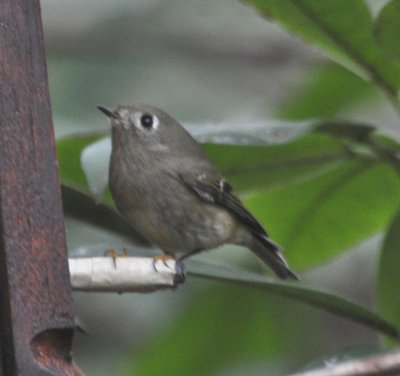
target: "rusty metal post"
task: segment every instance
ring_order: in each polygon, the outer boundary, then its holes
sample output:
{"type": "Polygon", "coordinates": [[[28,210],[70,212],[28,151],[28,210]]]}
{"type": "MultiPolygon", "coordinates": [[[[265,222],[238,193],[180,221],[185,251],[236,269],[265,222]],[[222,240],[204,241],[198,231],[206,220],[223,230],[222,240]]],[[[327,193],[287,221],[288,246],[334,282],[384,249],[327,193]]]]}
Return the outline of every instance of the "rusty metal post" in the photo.
{"type": "Polygon", "coordinates": [[[39,0],[0,0],[0,312],[1,376],[24,375],[72,375],[76,374],[71,358],[71,344],[74,325],[65,236],[50,106],[39,0]]]}

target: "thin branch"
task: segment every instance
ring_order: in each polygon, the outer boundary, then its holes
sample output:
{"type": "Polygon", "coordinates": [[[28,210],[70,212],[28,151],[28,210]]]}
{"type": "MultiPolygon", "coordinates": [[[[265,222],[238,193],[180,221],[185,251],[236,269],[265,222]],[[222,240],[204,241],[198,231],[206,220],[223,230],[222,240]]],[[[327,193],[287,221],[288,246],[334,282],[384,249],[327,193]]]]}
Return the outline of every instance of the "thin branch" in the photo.
{"type": "Polygon", "coordinates": [[[120,293],[125,292],[150,292],[161,289],[174,288],[185,279],[184,267],[182,263],[174,259],[160,260],[149,257],[94,257],[92,258],[69,258],[69,264],[72,289],[76,291],[116,292],[120,293]]]}
{"type": "Polygon", "coordinates": [[[104,203],[97,204],[94,199],[90,195],[64,183],[61,187],[64,213],[68,216],[85,222],[105,230],[117,233],[129,239],[135,244],[143,246],[149,246],[149,243],[138,233],[110,206],[104,203]]]}
{"type": "Polygon", "coordinates": [[[400,352],[398,349],[397,351],[373,356],[355,360],[348,361],[324,368],[319,369],[302,373],[297,373],[290,376],[379,376],[400,375],[400,352]]]}

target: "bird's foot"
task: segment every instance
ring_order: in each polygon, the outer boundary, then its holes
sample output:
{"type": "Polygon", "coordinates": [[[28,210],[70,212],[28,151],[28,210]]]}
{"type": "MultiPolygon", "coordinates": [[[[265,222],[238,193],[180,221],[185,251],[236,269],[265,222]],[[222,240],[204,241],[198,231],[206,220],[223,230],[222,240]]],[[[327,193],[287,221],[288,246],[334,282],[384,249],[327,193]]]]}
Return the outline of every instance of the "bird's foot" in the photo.
{"type": "Polygon", "coordinates": [[[119,252],[112,248],[108,248],[104,253],[104,256],[111,256],[113,261],[114,267],[115,269],[116,267],[116,259],[119,257],[127,257],[128,255],[127,249],[123,248],[122,253],[119,252]]]}
{"type": "Polygon", "coordinates": [[[176,273],[174,281],[175,285],[177,285],[184,282],[186,278],[186,272],[185,267],[181,259],[177,257],[165,253],[161,253],[153,257],[153,266],[156,271],[158,271],[157,267],[157,263],[161,262],[162,264],[168,268],[172,269],[168,262],[172,260],[175,262],[175,267],[174,269],[176,273]]]}
{"type": "Polygon", "coordinates": [[[158,262],[162,262],[166,267],[169,267],[168,262],[169,260],[173,260],[176,261],[176,257],[166,253],[161,253],[159,254],[154,256],[153,259],[153,265],[156,271],[156,265],[158,262]]]}

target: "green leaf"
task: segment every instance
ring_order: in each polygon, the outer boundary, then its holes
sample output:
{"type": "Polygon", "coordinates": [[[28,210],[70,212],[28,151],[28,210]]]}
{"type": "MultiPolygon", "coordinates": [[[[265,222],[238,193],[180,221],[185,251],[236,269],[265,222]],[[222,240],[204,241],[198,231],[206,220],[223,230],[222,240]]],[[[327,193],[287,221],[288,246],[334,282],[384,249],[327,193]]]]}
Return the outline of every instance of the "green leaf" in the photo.
{"type": "Polygon", "coordinates": [[[371,97],[376,96],[377,92],[373,86],[339,65],[333,64],[325,64],[311,67],[310,71],[306,71],[303,76],[305,77],[304,81],[299,83],[295,88],[290,90],[290,93],[278,107],[278,116],[287,119],[328,118],[334,117],[344,110],[357,104],[363,100],[371,97]]]}
{"type": "MultiPolygon", "coordinates": [[[[303,124],[310,132],[314,129],[321,133],[325,123],[318,121],[310,121],[306,123],[291,122],[286,124],[288,132],[284,131],[280,132],[274,131],[265,140],[261,137],[257,140],[255,145],[249,144],[251,140],[248,136],[244,136],[247,131],[246,126],[242,129],[233,129],[228,136],[225,132],[229,125],[209,127],[207,132],[193,129],[194,137],[215,141],[225,140],[229,145],[207,144],[203,146],[213,161],[225,176],[235,187],[236,191],[256,191],[271,186],[290,183],[294,179],[307,178],[325,171],[350,158],[348,151],[343,147],[342,143],[326,136],[310,134],[294,139],[295,135],[300,136],[305,130],[296,130],[297,124],[301,129],[303,124]],[[292,141],[284,144],[282,137],[289,137],[292,141]]],[[[75,152],[81,152],[81,165],[87,179],[90,191],[98,201],[101,197],[107,183],[107,172],[109,155],[111,151],[111,146],[109,138],[96,138],[95,142],[89,143],[87,137],[83,135],[83,140],[78,142],[82,147],[74,148],[75,152]]],[[[346,122],[341,125],[351,133],[359,134],[361,127],[346,122]]],[[[64,141],[67,146],[81,137],[77,135],[64,141]]],[[[71,158],[76,165],[78,155],[71,158]]],[[[81,185],[82,178],[76,184],[81,185]]],[[[71,178],[67,181],[71,184],[71,178]]]]}
{"type": "Polygon", "coordinates": [[[394,100],[398,101],[398,90],[400,86],[400,67],[385,56],[374,42],[372,19],[368,9],[362,0],[338,0],[332,1],[310,0],[247,0],[253,5],[264,15],[280,23],[289,30],[317,46],[331,58],[365,79],[372,81],[394,100]]]}
{"type": "Polygon", "coordinates": [[[318,134],[310,134],[294,141],[283,145],[261,146],[216,145],[210,144],[204,145],[207,153],[225,177],[233,186],[236,191],[244,194],[258,192],[313,178],[343,163],[351,157],[340,142],[324,135],[318,134]]]}
{"type": "Polygon", "coordinates": [[[308,267],[317,265],[332,258],[366,238],[384,229],[396,209],[400,204],[400,181],[393,169],[382,163],[372,163],[353,161],[344,164],[314,179],[284,187],[273,191],[260,193],[247,197],[245,202],[254,215],[266,226],[272,238],[282,245],[285,250],[285,255],[294,269],[308,267]]]}
{"type": "Polygon", "coordinates": [[[263,120],[254,120],[243,122],[204,123],[196,124],[190,124],[186,126],[188,130],[197,141],[201,143],[209,143],[229,145],[270,145],[286,143],[294,140],[310,132],[319,121],[315,120],[293,121],[288,121],[276,119],[265,119],[263,120]]]}
{"type": "Polygon", "coordinates": [[[191,275],[222,281],[231,282],[250,287],[256,287],[269,293],[281,295],[335,314],[371,328],[377,330],[390,337],[398,339],[400,334],[398,329],[377,314],[367,309],[338,296],[332,294],[302,286],[301,283],[277,281],[271,279],[265,276],[224,265],[219,265],[215,263],[210,263],[200,262],[196,260],[188,260],[188,273],[191,275]]]}
{"type": "Polygon", "coordinates": [[[399,20],[400,16],[400,0],[392,0],[382,9],[375,23],[374,28],[374,34],[379,46],[382,50],[386,54],[390,57],[400,59],[400,45],[399,41],[400,29],[400,24],[399,20]]]}
{"type": "Polygon", "coordinates": [[[111,151],[111,140],[109,136],[96,141],[85,147],[81,154],[81,166],[85,173],[88,183],[90,191],[98,203],[102,199],[104,191],[108,183],[108,168],[111,151]]]}
{"type": "Polygon", "coordinates": [[[97,142],[104,137],[104,133],[95,133],[91,134],[84,134],[72,135],[62,138],[57,141],[57,151],[60,169],[63,206],[64,213],[68,216],[103,229],[117,234],[128,239],[134,244],[144,245],[148,246],[149,244],[142,236],[135,232],[115,210],[112,205],[112,201],[108,194],[104,199],[102,204],[95,202],[92,196],[89,195],[90,191],[85,174],[81,167],[81,154],[87,146],[97,142]]]}
{"type": "Polygon", "coordinates": [[[384,240],[380,257],[377,281],[377,291],[379,312],[386,318],[392,321],[398,325],[400,324],[400,258],[400,211],[398,211],[391,224],[384,240]]]}
{"type": "Polygon", "coordinates": [[[59,170],[62,183],[68,184],[77,188],[83,191],[88,191],[87,180],[84,172],[81,167],[81,153],[86,147],[99,139],[101,135],[97,133],[91,134],[81,134],[68,136],[57,140],[57,153],[59,164],[59,170]]]}
{"type": "Polygon", "coordinates": [[[360,124],[347,122],[327,121],[317,125],[313,131],[328,134],[339,139],[351,141],[358,143],[367,143],[371,137],[375,130],[374,126],[366,124],[360,124]]]}

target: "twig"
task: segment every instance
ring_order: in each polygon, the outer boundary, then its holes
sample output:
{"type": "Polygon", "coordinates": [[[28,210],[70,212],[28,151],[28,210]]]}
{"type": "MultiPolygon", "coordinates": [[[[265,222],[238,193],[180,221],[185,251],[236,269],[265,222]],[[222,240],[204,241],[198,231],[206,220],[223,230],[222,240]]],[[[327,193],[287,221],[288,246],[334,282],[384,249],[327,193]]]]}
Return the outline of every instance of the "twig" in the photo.
{"type": "Polygon", "coordinates": [[[373,356],[355,360],[348,361],[324,368],[306,372],[294,374],[290,376],[377,376],[400,375],[400,352],[398,349],[397,351],[373,356]]]}
{"type": "Polygon", "coordinates": [[[120,292],[151,292],[157,290],[169,288],[174,288],[185,279],[184,267],[182,263],[173,259],[163,260],[159,260],[149,257],[118,257],[114,258],[108,257],[95,257],[91,258],[69,258],[69,265],[72,289],[76,291],[120,292]]]}

